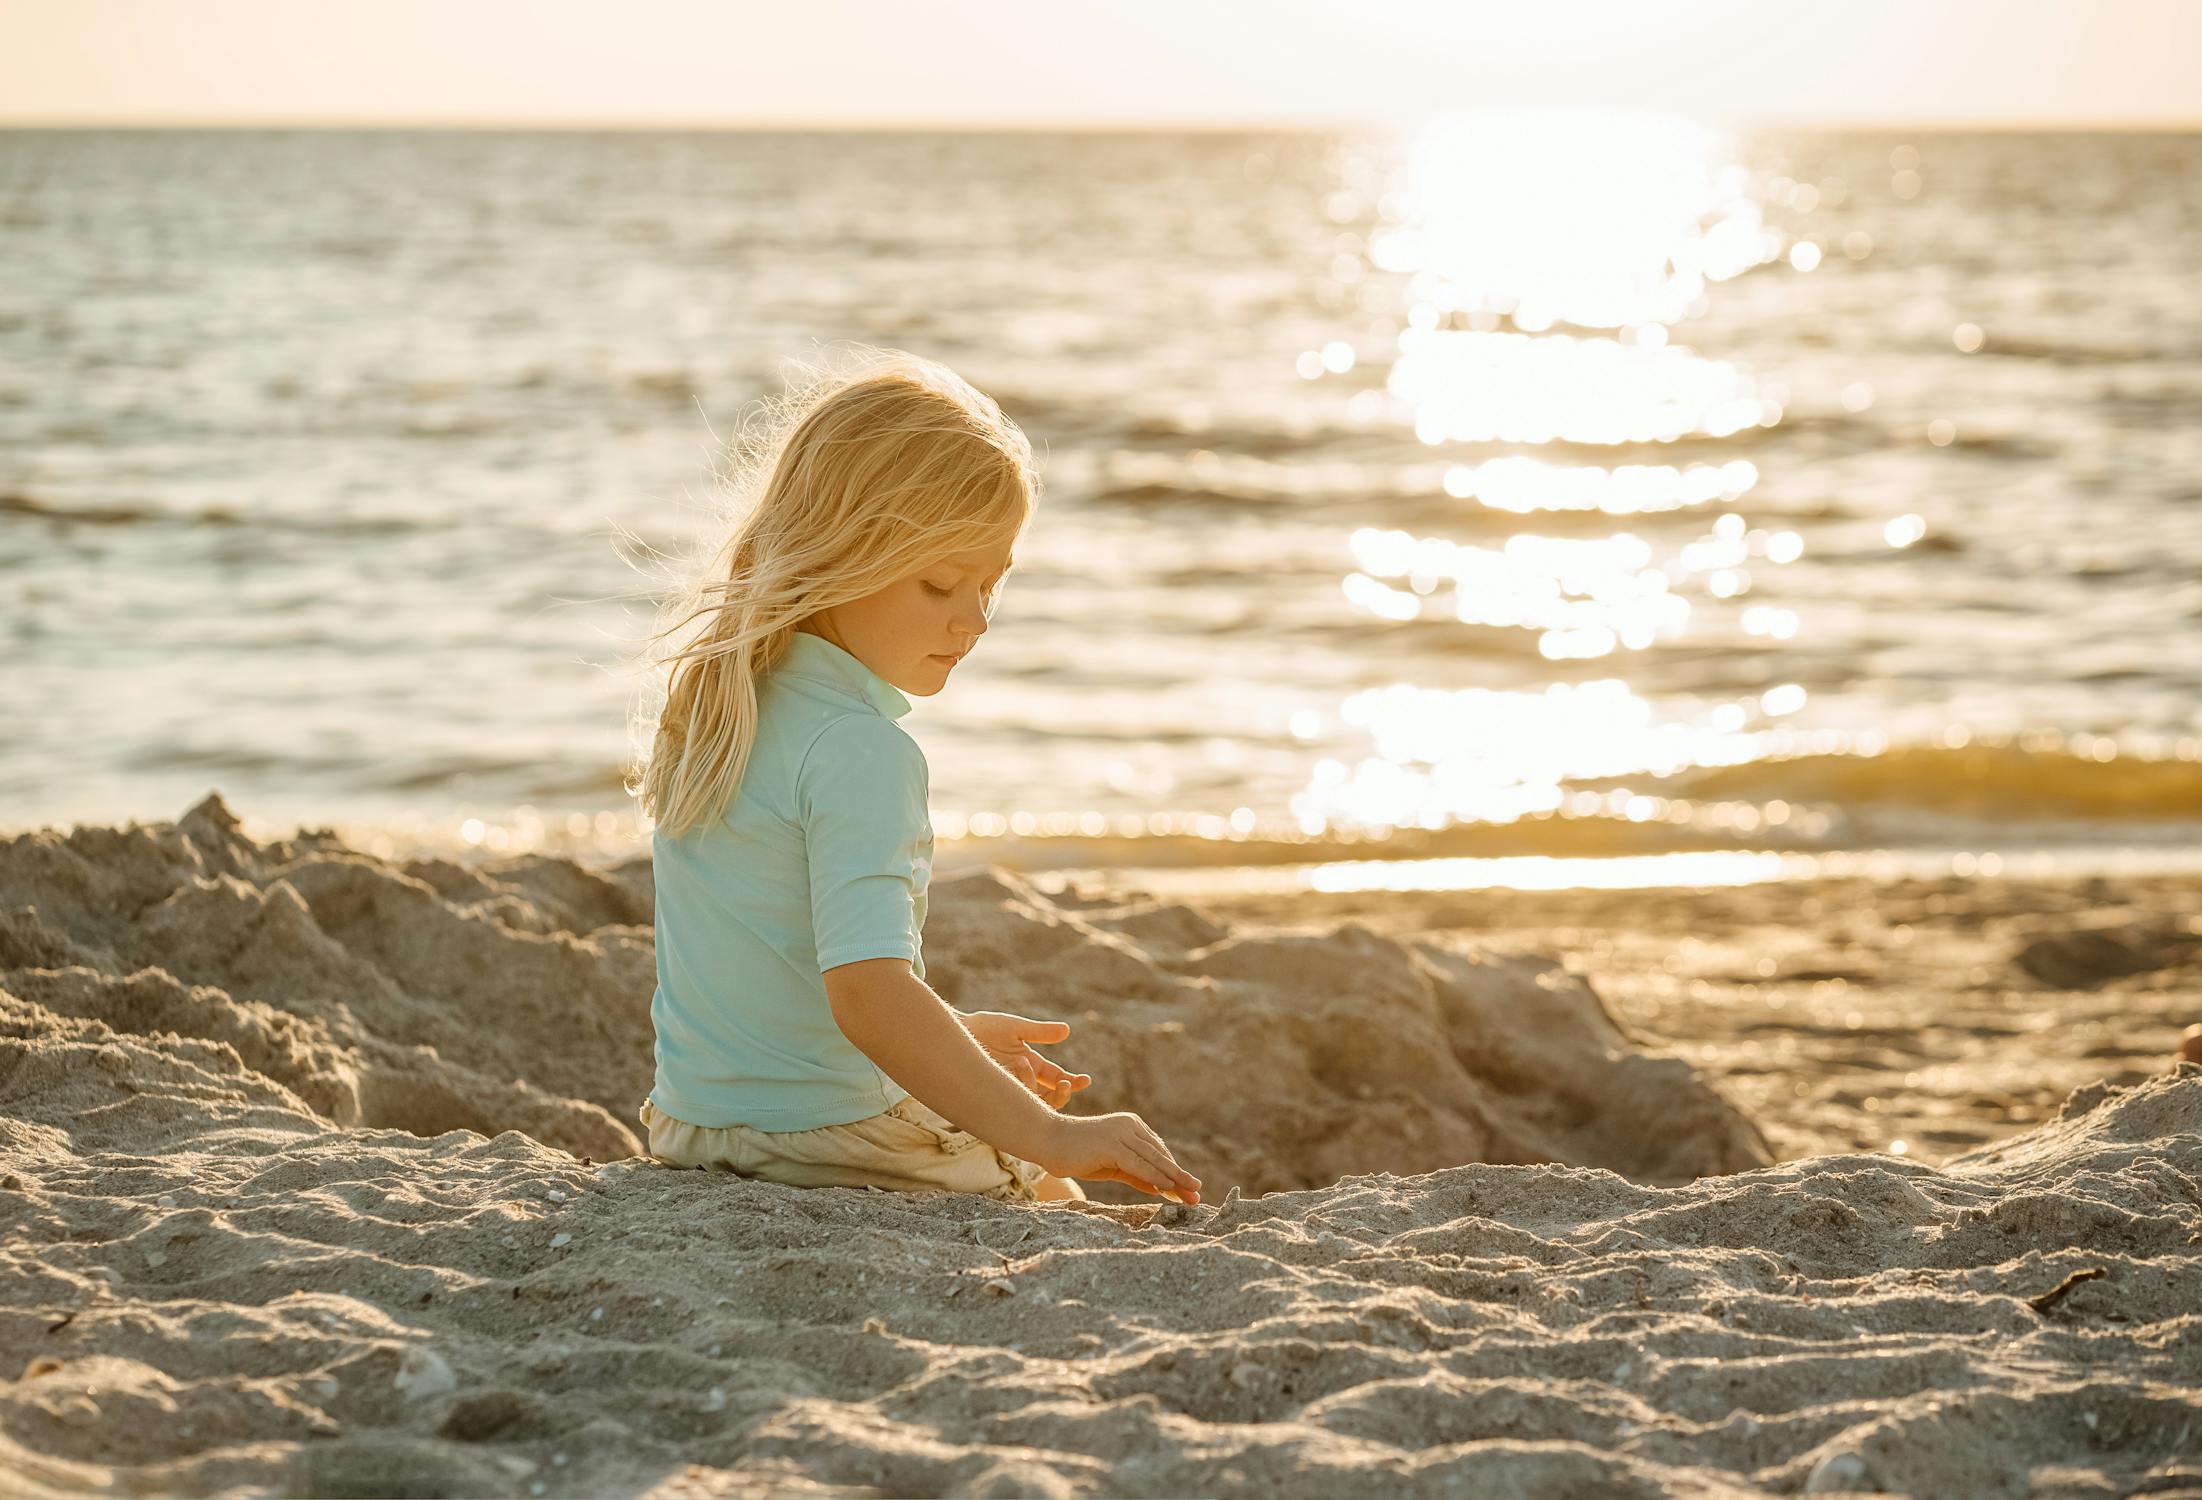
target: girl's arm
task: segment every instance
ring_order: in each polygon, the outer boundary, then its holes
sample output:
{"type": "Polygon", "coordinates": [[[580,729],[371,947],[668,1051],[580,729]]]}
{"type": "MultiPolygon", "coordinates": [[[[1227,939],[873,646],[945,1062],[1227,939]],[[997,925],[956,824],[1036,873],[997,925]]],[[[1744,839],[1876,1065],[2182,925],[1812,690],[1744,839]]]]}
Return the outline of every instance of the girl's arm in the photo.
{"type": "Polygon", "coordinates": [[[825,971],[823,977],[834,1020],[851,1042],[910,1093],[966,1131],[1011,1154],[1031,1161],[1050,1154],[1051,1135],[1060,1118],[980,1046],[946,1002],[913,972],[908,959],[893,957],[854,961],[825,971]]]}

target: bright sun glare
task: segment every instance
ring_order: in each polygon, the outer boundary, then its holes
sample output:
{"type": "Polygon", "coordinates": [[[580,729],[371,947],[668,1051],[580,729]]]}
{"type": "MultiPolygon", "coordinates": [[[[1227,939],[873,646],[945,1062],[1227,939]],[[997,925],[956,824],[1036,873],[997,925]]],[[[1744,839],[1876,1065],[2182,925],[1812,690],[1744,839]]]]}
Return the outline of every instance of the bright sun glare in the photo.
{"type": "MultiPolygon", "coordinates": [[[[1791,246],[1764,222],[1749,173],[1718,129],[1631,111],[1483,110],[1432,127],[1390,165],[1333,200],[1333,219],[1367,224],[1365,264],[1337,269],[1391,303],[1401,329],[1382,395],[1390,415],[1424,443],[1610,446],[1721,439],[1782,420],[1782,407],[1745,367],[1694,353],[1675,328],[1705,310],[1717,284],[1784,258],[1791,246]]],[[[1439,827],[1454,821],[1500,822],[1569,808],[1564,782],[1736,763],[1769,754],[1771,723],[1804,707],[1804,690],[1788,683],[1739,702],[1709,703],[1692,722],[1660,722],[1648,700],[1616,676],[1526,692],[1430,689],[1402,683],[1348,698],[1339,716],[1369,735],[1375,752],[1355,764],[1324,758],[1293,805],[1301,826],[1439,827]]],[[[1379,620],[1444,620],[1531,632],[1549,661],[1616,657],[1709,628],[1702,616],[1717,603],[1743,634],[1789,639],[1800,627],[1793,610],[1725,605],[1751,589],[1751,570],[1793,562],[1804,550],[1798,533],[1747,527],[1743,515],[1722,510],[1699,538],[1666,555],[1626,528],[1598,536],[1515,534],[1494,548],[1364,525],[1346,539],[1355,568],[1341,582],[1347,607],[1379,620]]],[[[1508,453],[1444,468],[1443,492],[1467,505],[1515,515],[1593,510],[1616,517],[1732,503],[1758,483],[1757,467],[1741,457],[1723,463],[1598,465],[1508,453]]],[[[1626,817],[1704,817],[1706,810],[1635,797],[1626,817]]],[[[1351,362],[1325,357],[1311,379],[1351,362]]]]}

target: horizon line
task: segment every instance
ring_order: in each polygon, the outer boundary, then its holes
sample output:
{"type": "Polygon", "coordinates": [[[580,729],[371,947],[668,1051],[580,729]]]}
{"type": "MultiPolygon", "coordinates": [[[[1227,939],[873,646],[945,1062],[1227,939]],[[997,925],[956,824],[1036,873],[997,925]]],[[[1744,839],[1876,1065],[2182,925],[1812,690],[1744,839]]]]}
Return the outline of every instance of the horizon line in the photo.
{"type": "MultiPolygon", "coordinates": [[[[1281,133],[1323,133],[1354,130],[1407,131],[1450,117],[1481,112],[1471,107],[1416,116],[1254,117],[1227,119],[1078,118],[1074,119],[760,118],[514,116],[506,119],[471,116],[369,117],[350,116],[0,117],[0,131],[167,130],[425,131],[780,133],[1281,133]]],[[[1942,132],[2049,131],[2176,134],[2202,132],[2202,117],[1873,117],[1782,115],[1732,116],[1695,115],[1648,106],[1554,105],[1484,106],[1495,111],[1578,110],[1672,115],[1723,128],[1942,132]]]]}

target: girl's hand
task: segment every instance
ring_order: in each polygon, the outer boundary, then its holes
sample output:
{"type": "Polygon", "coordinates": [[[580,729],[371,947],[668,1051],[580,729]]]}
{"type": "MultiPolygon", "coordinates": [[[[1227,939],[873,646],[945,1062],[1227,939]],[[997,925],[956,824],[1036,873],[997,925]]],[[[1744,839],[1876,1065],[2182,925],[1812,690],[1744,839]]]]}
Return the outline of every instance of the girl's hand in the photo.
{"type": "Polygon", "coordinates": [[[1009,1013],[985,1011],[959,1014],[963,1026],[990,1056],[1053,1109],[1060,1109],[1073,1092],[1091,1085],[1090,1075],[1070,1073],[1031,1049],[1031,1043],[1059,1043],[1070,1034],[1067,1022],[1035,1020],[1009,1013]]]}
{"type": "Polygon", "coordinates": [[[1199,1204],[1200,1180],[1179,1166],[1161,1138],[1136,1114],[1120,1112],[1091,1117],[1054,1116],[1047,1123],[1050,1132],[1038,1155],[1028,1158],[1058,1177],[1114,1181],[1185,1204],[1199,1204]]]}

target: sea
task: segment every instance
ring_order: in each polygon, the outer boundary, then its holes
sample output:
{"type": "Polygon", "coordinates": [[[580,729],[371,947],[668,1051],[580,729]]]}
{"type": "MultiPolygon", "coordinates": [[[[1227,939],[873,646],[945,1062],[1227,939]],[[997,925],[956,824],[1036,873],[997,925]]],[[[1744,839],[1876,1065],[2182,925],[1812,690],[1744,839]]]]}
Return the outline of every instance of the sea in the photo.
{"type": "Polygon", "coordinates": [[[648,835],[620,780],[663,569],[724,527],[723,446],[758,400],[854,344],[940,359],[994,397],[1034,442],[1041,503],[980,648],[902,722],[928,753],[940,864],[1132,872],[1147,886],[1357,889],[1724,882],[1873,869],[1978,873],[2202,868],[2202,134],[1744,130],[1634,111],[1470,109],[1410,130],[1145,132],[11,131],[0,146],[0,832],[172,819],[214,792],[259,836],[331,827],[367,850],[633,857],[648,835]]]}

